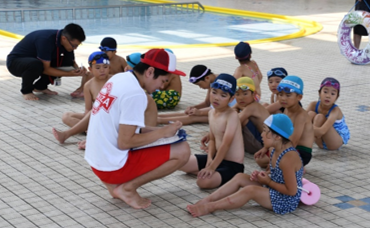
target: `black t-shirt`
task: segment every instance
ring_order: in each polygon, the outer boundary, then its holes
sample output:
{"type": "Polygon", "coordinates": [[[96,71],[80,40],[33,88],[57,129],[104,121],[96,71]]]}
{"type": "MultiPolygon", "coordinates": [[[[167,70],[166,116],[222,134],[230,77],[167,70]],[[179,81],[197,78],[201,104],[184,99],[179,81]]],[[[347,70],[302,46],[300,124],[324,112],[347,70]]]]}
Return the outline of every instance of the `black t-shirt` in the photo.
{"type": "Polygon", "coordinates": [[[63,66],[73,66],[74,62],[74,52],[69,52],[62,46],[60,42],[62,30],[38,30],[28,34],[18,43],[15,46],[8,56],[7,65],[9,66],[12,60],[12,59],[20,57],[31,57],[46,61],[50,61],[52,67],[63,66]],[[58,59],[59,63],[56,63],[58,59]]]}

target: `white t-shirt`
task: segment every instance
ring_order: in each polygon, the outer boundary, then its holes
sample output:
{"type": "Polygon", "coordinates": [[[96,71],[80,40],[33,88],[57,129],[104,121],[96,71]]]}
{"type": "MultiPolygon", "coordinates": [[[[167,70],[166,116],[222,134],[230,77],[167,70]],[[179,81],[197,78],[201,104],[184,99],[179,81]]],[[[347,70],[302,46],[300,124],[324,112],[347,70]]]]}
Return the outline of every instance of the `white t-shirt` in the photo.
{"type": "Polygon", "coordinates": [[[123,167],[128,159],[128,150],[120,150],[118,147],[118,139],[119,125],[122,124],[137,126],[136,133],[139,133],[140,127],[145,127],[145,112],[147,105],[147,96],[134,75],[130,72],[116,74],[109,79],[101,90],[93,105],[88,130],[85,154],[85,160],[94,168],[101,171],[114,171],[123,167]]]}

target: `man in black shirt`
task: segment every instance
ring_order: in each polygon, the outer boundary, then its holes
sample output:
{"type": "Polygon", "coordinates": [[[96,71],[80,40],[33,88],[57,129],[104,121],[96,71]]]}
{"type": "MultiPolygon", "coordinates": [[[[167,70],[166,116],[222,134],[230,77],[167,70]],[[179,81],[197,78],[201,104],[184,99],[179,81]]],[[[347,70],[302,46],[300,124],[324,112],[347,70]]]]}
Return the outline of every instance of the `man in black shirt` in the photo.
{"type": "Polygon", "coordinates": [[[48,84],[60,85],[60,77],[65,76],[81,76],[86,77],[86,68],[79,68],[75,61],[74,51],[86,38],[83,30],[79,25],[71,23],[61,30],[38,30],[30,33],[23,38],[13,49],[7,57],[7,67],[10,73],[18,77],[22,77],[22,85],[21,89],[24,99],[29,100],[36,100],[40,99],[32,92],[41,92],[45,94],[55,95],[58,93],[48,89],[48,84]],[[64,66],[71,66],[75,68],[68,71],[57,69],[59,67],[63,67],[64,66]]]}

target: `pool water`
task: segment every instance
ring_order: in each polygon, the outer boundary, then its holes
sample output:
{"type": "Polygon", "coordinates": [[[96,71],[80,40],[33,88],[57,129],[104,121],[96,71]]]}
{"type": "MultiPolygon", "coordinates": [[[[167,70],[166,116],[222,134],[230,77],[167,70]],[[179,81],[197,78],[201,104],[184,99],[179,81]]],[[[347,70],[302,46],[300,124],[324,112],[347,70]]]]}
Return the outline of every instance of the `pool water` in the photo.
{"type": "Polygon", "coordinates": [[[41,11],[37,16],[35,12],[28,12],[23,23],[21,19],[20,13],[6,13],[0,11],[0,29],[21,35],[25,35],[32,31],[40,29],[61,29],[67,24],[72,22],[80,25],[83,27],[87,37],[85,43],[99,44],[102,39],[107,36],[114,37],[119,45],[172,46],[172,45],[201,44],[215,44],[235,42],[268,38],[286,35],[299,31],[299,28],[292,24],[272,23],[271,21],[232,15],[209,13],[196,10],[175,10],[169,9],[165,12],[156,10],[149,10],[145,7],[137,7],[123,8],[124,13],[122,17],[117,17],[118,14],[117,9],[99,9],[99,6],[105,6],[129,4],[142,4],[142,2],[130,1],[108,0],[80,0],[70,1],[66,0],[32,1],[21,0],[17,1],[7,0],[0,1],[0,9],[21,8],[35,8],[40,9],[44,8],[57,7],[97,6],[97,9],[87,9],[76,11],[76,19],[73,19],[71,11],[62,11],[66,19],[52,19],[63,10],[51,11],[41,11]]]}

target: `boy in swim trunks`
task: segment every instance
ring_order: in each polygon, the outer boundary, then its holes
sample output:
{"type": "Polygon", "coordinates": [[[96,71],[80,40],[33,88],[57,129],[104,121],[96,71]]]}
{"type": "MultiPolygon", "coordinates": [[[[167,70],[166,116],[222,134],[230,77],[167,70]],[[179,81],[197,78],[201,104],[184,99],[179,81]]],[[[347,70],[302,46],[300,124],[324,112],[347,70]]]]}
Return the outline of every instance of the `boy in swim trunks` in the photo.
{"type": "Polygon", "coordinates": [[[236,45],[234,49],[235,57],[239,61],[240,65],[241,66],[237,67],[234,73],[234,77],[237,79],[241,77],[249,77],[253,79],[255,86],[256,90],[255,91],[255,99],[258,103],[261,97],[261,93],[260,84],[262,80],[262,75],[259,68],[257,64],[254,60],[251,60],[251,56],[252,52],[251,48],[249,44],[245,42],[240,42],[240,43],[236,45]]]}
{"type": "MultiPolygon", "coordinates": [[[[86,82],[84,86],[84,90],[85,112],[83,113],[67,112],[63,114],[62,119],[63,123],[71,127],[78,123],[86,114],[90,115],[90,110],[92,109],[92,105],[95,100],[101,89],[111,76],[109,75],[110,63],[108,55],[103,52],[99,51],[91,54],[88,59],[89,69],[93,78],[86,82]]],[[[55,135],[55,128],[53,131],[55,135]]]]}
{"type": "Polygon", "coordinates": [[[242,77],[237,80],[237,88],[235,96],[237,103],[233,108],[238,112],[241,123],[243,135],[244,145],[244,150],[248,153],[253,154],[260,150],[263,146],[261,135],[263,128],[263,121],[270,115],[266,108],[264,107],[254,99],[254,95],[255,89],[254,82],[251,78],[247,77],[242,77]]]}
{"type": "Polygon", "coordinates": [[[85,159],[95,174],[107,188],[112,197],[119,198],[135,209],[146,208],[151,204],[151,200],[141,197],[136,190],[145,184],[168,175],[182,167],[187,163],[190,155],[190,149],[187,142],[180,142],[175,144],[165,145],[132,151],[131,148],[146,145],[161,138],[173,136],[182,125],[179,121],[163,127],[145,127],[145,110],[147,106],[147,96],[145,90],[150,93],[161,87],[168,79],[168,74],[173,73],[179,75],[186,75],[183,72],[176,70],[176,56],[162,49],[150,49],[132,71],[117,74],[111,77],[102,89],[94,103],[91,113],[89,126],[94,130],[89,131],[86,142],[85,159]]]}
{"type": "Polygon", "coordinates": [[[107,54],[109,58],[111,65],[109,73],[112,75],[122,72],[124,72],[126,67],[127,67],[127,63],[125,59],[122,57],[116,54],[117,52],[117,43],[115,39],[110,37],[106,37],[101,41],[99,49],[107,54]]]}
{"type": "Polygon", "coordinates": [[[211,85],[210,101],[214,108],[209,113],[209,123],[210,127],[208,148],[208,154],[200,154],[192,155],[186,165],[179,169],[187,173],[197,174],[197,184],[200,188],[207,189],[219,187],[224,184],[232,178],[238,173],[243,173],[244,169],[243,161],[244,159],[243,140],[240,121],[239,120],[238,115],[228,104],[234,97],[236,86],[236,81],[233,76],[226,74],[220,74],[211,85]]]}
{"type": "MultiPolygon", "coordinates": [[[[288,138],[293,144],[299,153],[302,159],[304,166],[308,164],[312,157],[312,149],[314,141],[314,132],[313,125],[307,111],[303,109],[299,103],[303,96],[303,89],[304,87],[302,79],[296,76],[287,76],[280,82],[278,88],[277,88],[279,92],[278,97],[280,104],[285,108],[284,112],[291,120],[293,122],[294,130],[293,134],[288,138]]],[[[269,161],[269,152],[268,148],[263,148],[258,152],[254,156],[256,161],[262,168],[266,167],[269,161]]]]}

